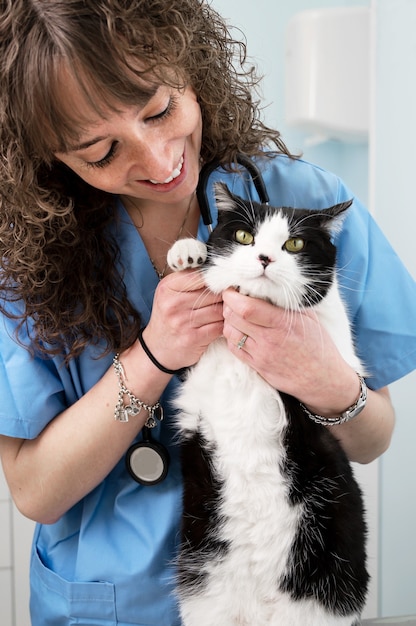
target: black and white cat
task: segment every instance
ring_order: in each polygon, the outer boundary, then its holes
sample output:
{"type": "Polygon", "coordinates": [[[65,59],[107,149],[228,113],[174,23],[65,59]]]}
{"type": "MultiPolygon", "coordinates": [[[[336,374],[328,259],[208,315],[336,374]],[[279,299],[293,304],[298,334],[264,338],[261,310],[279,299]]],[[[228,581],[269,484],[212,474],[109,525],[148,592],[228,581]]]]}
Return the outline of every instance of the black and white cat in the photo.
{"type": "MultiPolygon", "coordinates": [[[[359,624],[368,584],[365,550],[366,528],[361,494],[348,461],[331,430],[308,419],[298,400],[274,390],[266,381],[229,351],[223,338],[212,343],[197,364],[189,369],[175,401],[178,427],[183,441],[184,507],[181,550],[178,559],[178,592],[182,619],[185,626],[350,626],[359,624]]],[[[330,234],[340,223],[351,202],[337,205],[324,211],[275,208],[244,200],[230,193],[226,185],[215,185],[220,220],[206,245],[193,239],[178,240],[167,257],[172,269],[201,266],[208,288],[218,293],[229,287],[293,311],[312,306],[318,319],[329,332],[345,360],[361,374],[364,368],[355,354],[349,323],[339,292],[335,272],[336,251],[330,234]]]]}

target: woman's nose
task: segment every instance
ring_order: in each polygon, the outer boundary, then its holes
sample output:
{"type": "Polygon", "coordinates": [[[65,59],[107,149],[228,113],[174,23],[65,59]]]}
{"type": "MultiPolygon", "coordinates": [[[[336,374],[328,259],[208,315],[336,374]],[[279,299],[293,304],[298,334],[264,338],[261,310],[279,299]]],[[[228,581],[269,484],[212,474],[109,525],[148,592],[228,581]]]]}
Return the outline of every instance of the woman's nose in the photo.
{"type": "Polygon", "coordinates": [[[132,164],[137,170],[141,177],[160,183],[167,182],[170,178],[178,175],[182,166],[182,155],[176,155],[171,145],[165,140],[161,138],[153,138],[146,140],[141,139],[132,141],[131,150],[131,155],[132,164]]]}

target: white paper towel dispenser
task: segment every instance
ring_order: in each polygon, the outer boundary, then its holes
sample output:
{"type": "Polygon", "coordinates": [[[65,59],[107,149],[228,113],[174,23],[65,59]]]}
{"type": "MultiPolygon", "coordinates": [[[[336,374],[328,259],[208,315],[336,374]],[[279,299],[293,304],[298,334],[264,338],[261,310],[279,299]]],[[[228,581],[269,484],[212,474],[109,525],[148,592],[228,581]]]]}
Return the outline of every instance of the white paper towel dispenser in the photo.
{"type": "Polygon", "coordinates": [[[338,139],[344,141],[364,141],[368,140],[369,118],[370,74],[370,9],[366,7],[338,7],[336,8],[309,10],[296,14],[289,22],[286,33],[285,54],[285,111],[286,123],[321,139],[338,139]]]}

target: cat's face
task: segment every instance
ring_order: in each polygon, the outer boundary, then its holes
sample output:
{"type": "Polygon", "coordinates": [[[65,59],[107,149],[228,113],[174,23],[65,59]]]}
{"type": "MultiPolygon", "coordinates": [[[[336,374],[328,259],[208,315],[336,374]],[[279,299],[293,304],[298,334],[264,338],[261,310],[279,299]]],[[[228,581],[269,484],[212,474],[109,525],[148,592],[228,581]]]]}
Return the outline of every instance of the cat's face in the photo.
{"type": "Polygon", "coordinates": [[[229,287],[238,288],[242,293],[267,300],[284,308],[295,310],[316,304],[324,297],[332,283],[337,251],[331,241],[331,229],[351,202],[341,204],[322,211],[270,207],[242,199],[230,193],[226,185],[218,184],[215,189],[219,215],[218,223],[208,242],[208,258],[204,269],[206,282],[212,291],[220,292],[229,287]]]}

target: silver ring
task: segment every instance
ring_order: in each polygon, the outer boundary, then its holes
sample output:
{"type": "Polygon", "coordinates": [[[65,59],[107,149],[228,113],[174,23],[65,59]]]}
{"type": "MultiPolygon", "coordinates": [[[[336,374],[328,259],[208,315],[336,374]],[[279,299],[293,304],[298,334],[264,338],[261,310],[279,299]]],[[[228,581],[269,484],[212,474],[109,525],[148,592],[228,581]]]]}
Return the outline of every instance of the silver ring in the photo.
{"type": "Polygon", "coordinates": [[[248,335],[246,334],[244,334],[240,340],[237,345],[237,349],[242,349],[246,342],[248,338],[248,335]]]}

